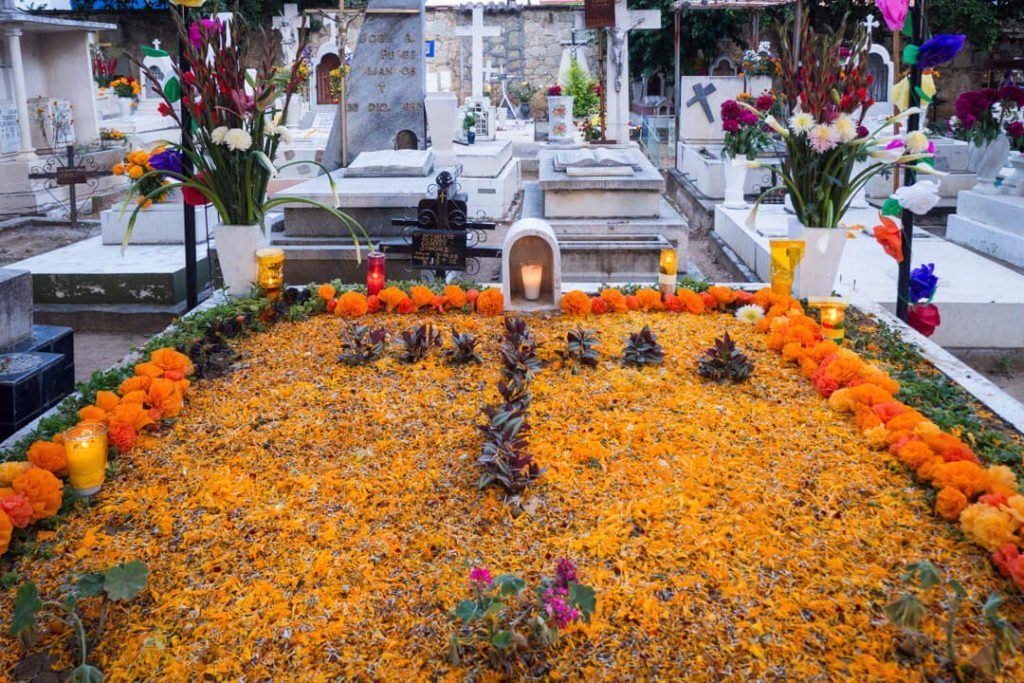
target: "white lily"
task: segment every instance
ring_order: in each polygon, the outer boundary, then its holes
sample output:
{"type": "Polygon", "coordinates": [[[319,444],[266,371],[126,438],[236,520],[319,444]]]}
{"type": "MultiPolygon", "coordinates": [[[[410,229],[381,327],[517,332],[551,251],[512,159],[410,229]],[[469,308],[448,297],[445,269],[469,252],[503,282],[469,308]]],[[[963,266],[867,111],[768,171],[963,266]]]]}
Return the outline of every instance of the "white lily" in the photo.
{"type": "Polygon", "coordinates": [[[942,177],[950,174],[947,172],[938,170],[929,164],[920,163],[909,167],[918,173],[942,177]]]}
{"type": "Polygon", "coordinates": [[[764,121],[771,129],[785,138],[789,138],[789,131],[772,115],[768,115],[764,121]]]}
{"type": "Polygon", "coordinates": [[[915,114],[920,114],[923,110],[919,107],[914,107],[907,109],[897,115],[894,116],[887,119],[889,123],[895,123],[903,120],[915,114]]]}
{"type": "Polygon", "coordinates": [[[904,150],[903,146],[891,149],[881,148],[873,150],[868,153],[868,156],[888,164],[893,164],[898,163],[903,154],[904,150]]]}

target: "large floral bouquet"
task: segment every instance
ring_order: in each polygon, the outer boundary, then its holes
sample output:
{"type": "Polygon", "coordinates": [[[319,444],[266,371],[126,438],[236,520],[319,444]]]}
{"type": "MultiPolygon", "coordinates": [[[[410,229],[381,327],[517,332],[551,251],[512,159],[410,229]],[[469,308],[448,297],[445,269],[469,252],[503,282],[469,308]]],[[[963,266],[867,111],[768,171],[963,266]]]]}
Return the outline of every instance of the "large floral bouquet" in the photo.
{"type": "MultiPolygon", "coordinates": [[[[224,225],[263,225],[267,212],[280,205],[298,203],[313,205],[339,219],[348,228],[359,250],[358,235],[369,239],[358,223],[337,209],[306,198],[277,195],[268,199],[268,183],[283,168],[301,163],[310,163],[328,171],[321,163],[307,160],[275,164],[279,144],[289,139],[289,132],[281,123],[293,94],[301,87],[300,60],[306,42],[303,35],[287,80],[274,79],[277,39],[266,36],[261,55],[250,55],[252,45],[245,20],[236,17],[229,25],[217,19],[205,19],[186,27],[176,13],[172,13],[184,44],[188,69],[173,68],[182,88],[181,102],[192,120],[190,126],[180,118],[168,96],[158,88],[153,89],[164,101],[158,106],[161,114],[174,120],[181,131],[183,144],[167,143],[163,155],[149,159],[154,170],[142,175],[138,183],[156,174],[174,180],[166,189],[182,188],[184,200],[191,204],[212,204],[224,225]],[[256,64],[255,77],[248,76],[246,66],[256,64]],[[279,108],[274,104],[280,100],[284,104],[279,108]]],[[[125,239],[127,244],[139,209],[134,210],[125,239]]],[[[161,82],[154,74],[148,74],[151,83],[161,82]]],[[[333,193],[335,184],[327,175],[333,193]]]]}
{"type": "Polygon", "coordinates": [[[932,157],[933,146],[922,132],[914,132],[902,137],[883,134],[890,124],[920,110],[908,110],[870,131],[864,124],[865,113],[873,103],[867,91],[873,79],[867,72],[869,41],[862,27],[849,30],[845,19],[834,32],[818,33],[805,18],[801,32],[799,55],[795,55],[786,30],[782,32],[782,88],[791,113],[784,125],[773,115],[750,105],[742,104],[780,136],[787,150],[787,161],[778,171],[783,185],[768,190],[787,189],[797,217],[807,227],[836,228],[855,194],[876,174],[902,164],[913,163],[921,172],[933,172],[932,167],[920,162],[932,157]],[[853,172],[857,161],[867,161],[866,166],[853,172]]]}
{"type": "Polygon", "coordinates": [[[1008,85],[998,88],[988,88],[962,92],[955,102],[956,118],[954,124],[960,131],[963,138],[978,146],[994,141],[1006,128],[1012,122],[1018,120],[1020,111],[1024,109],[1024,89],[1014,85],[1008,85]]]}
{"type": "Polygon", "coordinates": [[[720,114],[724,136],[723,157],[734,159],[746,158],[752,160],[769,142],[768,137],[764,130],[761,118],[754,110],[764,113],[770,111],[776,100],[770,94],[756,98],[753,110],[742,107],[738,101],[728,100],[722,103],[720,114]]]}

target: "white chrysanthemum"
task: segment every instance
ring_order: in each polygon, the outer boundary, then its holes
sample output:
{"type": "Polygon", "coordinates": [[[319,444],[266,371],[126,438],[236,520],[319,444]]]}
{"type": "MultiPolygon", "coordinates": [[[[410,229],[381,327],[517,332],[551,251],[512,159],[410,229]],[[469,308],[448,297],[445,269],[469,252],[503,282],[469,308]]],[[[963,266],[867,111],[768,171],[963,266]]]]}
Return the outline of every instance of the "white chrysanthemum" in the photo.
{"type": "Polygon", "coordinates": [[[809,113],[800,112],[791,116],[788,122],[790,127],[794,132],[801,133],[808,133],[815,125],[815,118],[809,113]]]}
{"type": "Polygon", "coordinates": [[[904,139],[905,146],[909,154],[920,154],[926,152],[929,146],[929,141],[927,135],[921,131],[914,131],[907,134],[904,139]]]}
{"type": "Polygon", "coordinates": [[[736,318],[744,322],[751,324],[755,324],[764,317],[764,311],[760,306],[753,304],[750,304],[739,307],[735,314],[736,318]]]}
{"type": "Polygon", "coordinates": [[[229,130],[226,126],[220,126],[213,129],[210,134],[212,142],[215,144],[223,144],[225,140],[227,134],[229,130]]]}
{"type": "Polygon", "coordinates": [[[808,141],[810,146],[818,153],[825,153],[835,148],[839,142],[840,138],[840,134],[833,125],[825,124],[814,125],[814,127],[808,135],[808,141]]]}
{"type": "Polygon", "coordinates": [[[250,149],[252,145],[252,139],[249,133],[240,128],[235,128],[228,131],[224,138],[224,143],[231,151],[246,151],[250,149]]]}
{"type": "Polygon", "coordinates": [[[838,133],[840,140],[845,143],[854,140],[857,136],[857,125],[848,115],[844,114],[837,118],[833,125],[838,133]]]}

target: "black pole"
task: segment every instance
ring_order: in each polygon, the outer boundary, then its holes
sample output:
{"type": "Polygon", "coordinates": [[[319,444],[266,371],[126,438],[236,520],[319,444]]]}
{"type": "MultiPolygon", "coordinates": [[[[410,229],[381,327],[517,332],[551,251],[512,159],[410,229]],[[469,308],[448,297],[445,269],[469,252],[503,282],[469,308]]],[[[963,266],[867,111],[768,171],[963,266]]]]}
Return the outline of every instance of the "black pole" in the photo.
{"type": "MultiPolygon", "coordinates": [[[[198,306],[197,265],[196,222],[195,207],[183,201],[185,261],[186,271],[186,310],[190,310],[198,306]]],[[[181,82],[182,99],[180,104],[182,128],[181,144],[187,150],[192,150],[192,138],[191,134],[192,120],[188,109],[184,103],[184,98],[186,85],[184,75],[189,68],[183,40],[179,31],[178,45],[179,53],[179,69],[182,75],[181,82]]],[[[193,170],[190,158],[186,153],[183,157],[183,175],[190,176],[193,170]]],[[[187,8],[180,6],[182,26],[187,26],[187,8]]]]}
{"type": "MultiPolygon", "coordinates": [[[[906,322],[908,316],[910,289],[910,281],[914,219],[913,213],[907,210],[902,211],[902,244],[903,260],[899,265],[896,310],[898,318],[906,322]]],[[[918,46],[922,43],[923,29],[923,0],[916,0],[911,8],[912,44],[918,46]]],[[[915,61],[910,70],[910,84],[909,107],[917,107],[920,103],[919,92],[922,77],[921,68],[915,61]]],[[[908,118],[907,125],[908,132],[918,130],[920,126],[920,114],[913,114],[908,118]]],[[[916,171],[906,167],[904,174],[904,186],[916,183],[916,171]]]]}

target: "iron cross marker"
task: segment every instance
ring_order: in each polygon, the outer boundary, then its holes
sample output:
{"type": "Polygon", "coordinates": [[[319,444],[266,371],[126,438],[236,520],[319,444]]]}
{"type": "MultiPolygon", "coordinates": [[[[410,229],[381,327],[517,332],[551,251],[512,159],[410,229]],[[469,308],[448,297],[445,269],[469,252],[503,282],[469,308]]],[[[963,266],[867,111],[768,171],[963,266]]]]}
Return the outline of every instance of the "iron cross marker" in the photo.
{"type": "Polygon", "coordinates": [[[35,166],[31,168],[27,178],[47,180],[47,188],[68,187],[69,219],[72,228],[78,228],[78,203],[76,185],[89,184],[91,179],[112,175],[111,170],[98,170],[91,157],[87,157],[84,165],[76,162],[74,145],[68,145],[66,149],[66,157],[63,161],[56,155],[47,159],[43,166],[35,166]]]}
{"type": "Polygon", "coordinates": [[[688,108],[697,103],[700,104],[709,123],[713,123],[715,120],[708,101],[708,96],[715,92],[716,88],[714,84],[710,84],[706,85],[699,83],[692,87],[695,95],[685,103],[688,108]]]}

